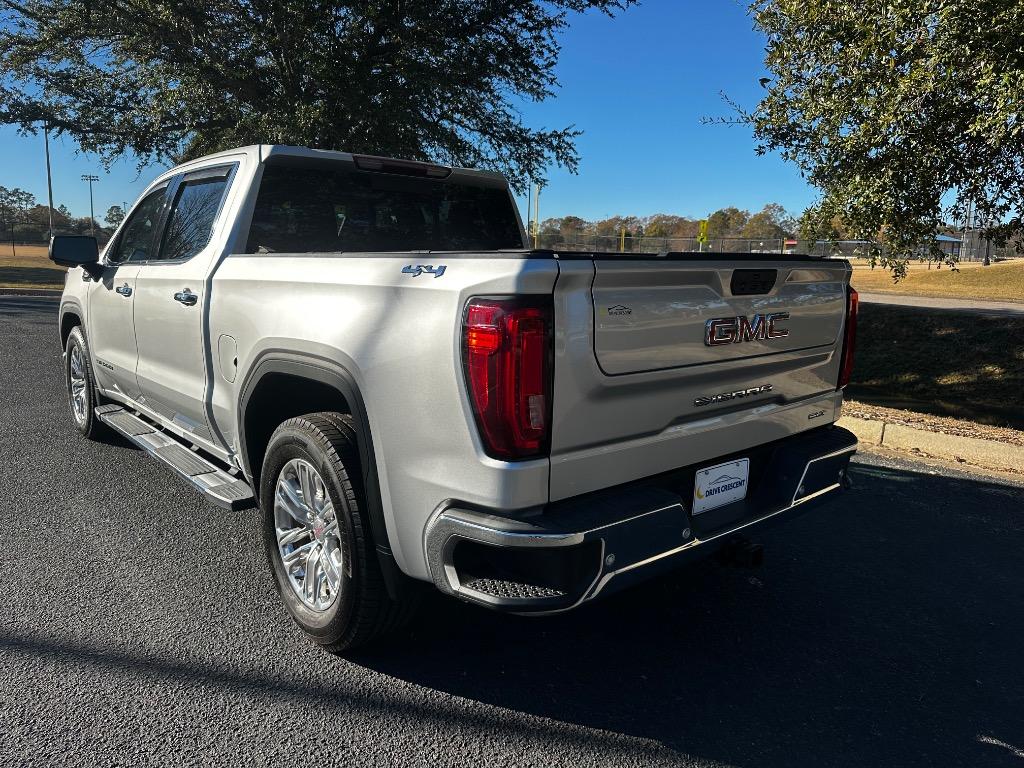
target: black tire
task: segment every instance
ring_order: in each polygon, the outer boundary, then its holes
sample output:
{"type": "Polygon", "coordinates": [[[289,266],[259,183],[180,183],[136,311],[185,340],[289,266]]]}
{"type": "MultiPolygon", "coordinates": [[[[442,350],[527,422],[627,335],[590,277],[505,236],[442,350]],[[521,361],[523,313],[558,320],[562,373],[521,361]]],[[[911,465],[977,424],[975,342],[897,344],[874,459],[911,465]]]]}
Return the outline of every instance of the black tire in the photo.
{"type": "Polygon", "coordinates": [[[96,417],[94,409],[103,402],[98,391],[92,367],[87,340],[81,326],[75,326],[69,334],[65,348],[64,363],[65,381],[69,407],[74,425],[86,438],[95,439],[107,433],[106,426],[96,417]],[[85,385],[81,392],[85,408],[76,408],[75,398],[72,389],[72,375],[73,359],[79,365],[78,369],[85,379],[85,385]]]}
{"type": "Polygon", "coordinates": [[[352,651],[405,624],[412,616],[415,602],[408,598],[396,601],[390,597],[383,577],[366,515],[365,495],[362,488],[356,435],[350,416],[336,413],[316,413],[290,419],[279,426],[272,435],[265,454],[260,481],[260,505],[265,546],[277,589],[292,619],[314,641],[333,654],[352,651]],[[275,528],[275,494],[279,476],[292,459],[304,459],[319,473],[330,497],[338,523],[338,536],[344,564],[337,596],[327,609],[315,610],[302,601],[292,586],[281,556],[275,528]]]}

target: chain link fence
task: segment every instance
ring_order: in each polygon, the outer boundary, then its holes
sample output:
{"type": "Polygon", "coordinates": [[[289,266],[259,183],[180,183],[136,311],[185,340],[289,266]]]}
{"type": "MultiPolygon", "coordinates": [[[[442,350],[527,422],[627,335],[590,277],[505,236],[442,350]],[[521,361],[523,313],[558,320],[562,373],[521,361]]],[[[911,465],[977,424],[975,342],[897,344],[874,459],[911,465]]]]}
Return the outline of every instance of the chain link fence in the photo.
{"type": "Polygon", "coordinates": [[[722,253],[775,253],[795,252],[793,242],[782,239],[758,239],[716,238],[710,240],[701,248],[697,238],[676,238],[610,235],[564,235],[560,233],[540,233],[537,238],[537,248],[564,251],[619,252],[630,253],[689,252],[700,251],[722,253]]]}
{"type": "MultiPolygon", "coordinates": [[[[762,239],[736,238],[712,238],[701,247],[696,238],[672,238],[625,235],[566,235],[559,233],[540,233],[536,239],[536,247],[557,251],[644,253],[686,252],[786,254],[804,254],[837,259],[869,259],[874,244],[869,241],[807,241],[788,238],[762,239]]],[[[978,234],[969,232],[964,240],[942,240],[937,244],[944,254],[961,257],[960,261],[982,261],[987,253],[991,259],[999,260],[1023,256],[1012,243],[1002,246],[991,244],[978,234]]],[[[922,250],[922,260],[928,255],[922,250]]],[[[883,254],[885,246],[878,246],[883,254]]]]}

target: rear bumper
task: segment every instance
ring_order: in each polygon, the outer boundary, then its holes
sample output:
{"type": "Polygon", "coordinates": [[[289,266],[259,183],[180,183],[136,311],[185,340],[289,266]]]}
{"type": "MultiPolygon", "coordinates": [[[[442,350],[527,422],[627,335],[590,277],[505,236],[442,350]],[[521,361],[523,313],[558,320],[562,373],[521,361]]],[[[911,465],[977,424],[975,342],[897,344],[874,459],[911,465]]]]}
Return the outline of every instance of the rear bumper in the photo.
{"type": "Polygon", "coordinates": [[[432,580],[441,591],[499,610],[535,614],[561,612],[695,558],[715,552],[729,540],[805,511],[841,489],[849,460],[858,447],[856,437],[843,428],[831,427],[794,436],[735,455],[719,457],[644,481],[549,505],[543,512],[518,519],[452,506],[435,517],[426,531],[427,556],[432,580]],[[698,469],[743,456],[751,459],[747,498],[695,516],[690,514],[694,474],[698,469]]]}

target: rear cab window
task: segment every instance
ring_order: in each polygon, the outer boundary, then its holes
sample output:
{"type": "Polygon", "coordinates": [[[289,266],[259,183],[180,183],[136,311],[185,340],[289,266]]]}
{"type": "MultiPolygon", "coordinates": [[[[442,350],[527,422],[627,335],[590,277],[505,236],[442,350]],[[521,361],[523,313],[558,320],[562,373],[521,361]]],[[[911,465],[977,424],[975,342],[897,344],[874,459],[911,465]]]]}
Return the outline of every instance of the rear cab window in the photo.
{"type": "Polygon", "coordinates": [[[476,183],[464,177],[440,179],[363,171],[348,163],[324,163],[318,166],[282,161],[265,166],[247,242],[247,253],[379,252],[424,250],[447,251],[522,249],[523,241],[513,202],[507,187],[476,183]]]}

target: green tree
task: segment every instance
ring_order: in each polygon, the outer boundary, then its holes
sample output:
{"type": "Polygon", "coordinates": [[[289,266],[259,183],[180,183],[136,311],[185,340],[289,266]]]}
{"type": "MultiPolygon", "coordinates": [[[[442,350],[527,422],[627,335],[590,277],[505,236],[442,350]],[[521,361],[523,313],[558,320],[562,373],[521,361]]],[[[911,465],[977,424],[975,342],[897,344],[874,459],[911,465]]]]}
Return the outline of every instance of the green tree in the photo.
{"type": "Polygon", "coordinates": [[[446,0],[442,2],[263,0],[185,0],[168,5],[157,0],[10,0],[0,6],[0,120],[32,132],[45,120],[56,134],[70,134],[84,150],[98,153],[107,164],[129,151],[142,160],[178,160],[229,147],[253,143],[288,143],[496,169],[505,173],[520,191],[531,180],[543,180],[545,167],[553,162],[576,171],[575,128],[535,129],[524,124],[515,105],[519,99],[543,101],[557,88],[558,34],[568,25],[570,13],[594,10],[611,15],[637,0],[446,0]]]}
{"type": "Polygon", "coordinates": [[[708,238],[717,239],[729,237],[739,237],[750,216],[749,212],[732,207],[727,207],[716,211],[708,217],[708,238]]]}
{"type": "Polygon", "coordinates": [[[105,223],[112,229],[116,229],[124,219],[125,214],[121,207],[122,206],[114,205],[108,208],[104,218],[105,223]]]}
{"type": "Polygon", "coordinates": [[[562,218],[553,217],[541,221],[540,224],[539,230],[541,234],[549,235],[556,234],[560,232],[562,218]]]}
{"type": "Polygon", "coordinates": [[[756,26],[767,38],[765,96],[752,112],[740,114],[753,128],[761,152],[777,151],[798,165],[810,182],[823,191],[822,199],[804,218],[801,229],[806,238],[839,216],[855,239],[871,239],[884,232],[886,249],[879,259],[899,277],[905,273],[907,260],[930,246],[945,221],[964,222],[968,204],[974,204],[980,221],[995,222],[988,231],[998,239],[1021,228],[1024,205],[1024,129],[1019,110],[1024,100],[1024,60],[1019,45],[1024,36],[1024,13],[1019,0],[946,0],[892,0],[884,4],[839,0],[757,0],[750,7],[756,26]]]}
{"type": "Polygon", "coordinates": [[[643,222],[644,237],[673,238],[691,238],[696,236],[697,228],[697,222],[677,215],[665,214],[656,214],[646,218],[643,222]]]}
{"type": "Polygon", "coordinates": [[[781,206],[775,203],[769,203],[763,210],[750,216],[744,225],[740,233],[742,237],[753,239],[782,239],[791,233],[794,223],[792,219],[781,206]]]}
{"type": "MultiPolygon", "coordinates": [[[[26,226],[38,231],[47,232],[49,227],[50,211],[47,205],[35,204],[24,213],[24,219],[26,226]]],[[[57,209],[53,209],[53,219],[55,228],[58,227],[61,220],[61,214],[57,209]]]]}
{"type": "Polygon", "coordinates": [[[585,234],[592,227],[587,221],[579,217],[570,215],[562,218],[559,225],[559,233],[565,240],[574,241],[585,234]]]}
{"type": "Polygon", "coordinates": [[[625,225],[625,217],[619,216],[615,216],[601,220],[595,223],[595,231],[598,236],[606,238],[611,237],[618,237],[622,229],[625,225]]]}
{"type": "Polygon", "coordinates": [[[102,229],[101,223],[87,216],[72,218],[69,223],[69,230],[75,234],[87,234],[96,231],[98,239],[102,229]]]}
{"type": "Polygon", "coordinates": [[[28,212],[35,204],[35,199],[32,194],[18,188],[8,189],[0,185],[0,229],[8,230],[12,249],[12,254],[16,256],[15,233],[18,224],[23,223],[28,212]]]}

